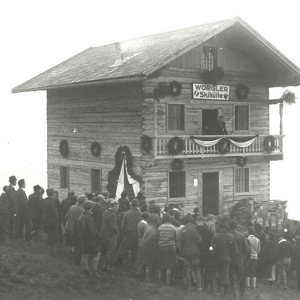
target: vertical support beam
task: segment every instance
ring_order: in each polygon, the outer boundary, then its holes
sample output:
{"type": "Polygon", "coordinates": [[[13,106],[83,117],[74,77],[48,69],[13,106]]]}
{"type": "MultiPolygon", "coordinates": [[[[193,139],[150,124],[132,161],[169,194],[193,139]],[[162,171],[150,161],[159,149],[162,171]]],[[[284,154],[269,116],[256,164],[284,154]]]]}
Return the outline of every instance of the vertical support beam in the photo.
{"type": "Polygon", "coordinates": [[[281,135],[279,139],[280,143],[280,150],[283,156],[283,136],[282,138],[283,134],[283,102],[281,101],[279,105],[280,121],[280,135],[281,135]]]}
{"type": "Polygon", "coordinates": [[[154,135],[154,140],[153,151],[154,159],[156,159],[157,155],[157,101],[154,97],[153,99],[153,103],[154,109],[153,107],[154,113],[154,122],[153,127],[154,133],[153,131],[154,135]]]}

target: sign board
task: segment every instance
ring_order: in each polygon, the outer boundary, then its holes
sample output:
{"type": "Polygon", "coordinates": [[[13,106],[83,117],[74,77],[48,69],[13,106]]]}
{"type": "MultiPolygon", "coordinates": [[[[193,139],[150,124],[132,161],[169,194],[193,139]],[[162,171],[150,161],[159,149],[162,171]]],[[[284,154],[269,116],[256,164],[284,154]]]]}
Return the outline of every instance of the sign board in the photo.
{"type": "Polygon", "coordinates": [[[229,100],[229,86],[221,85],[201,84],[203,83],[197,84],[199,83],[193,83],[193,99],[201,99],[222,100],[229,100]]]}

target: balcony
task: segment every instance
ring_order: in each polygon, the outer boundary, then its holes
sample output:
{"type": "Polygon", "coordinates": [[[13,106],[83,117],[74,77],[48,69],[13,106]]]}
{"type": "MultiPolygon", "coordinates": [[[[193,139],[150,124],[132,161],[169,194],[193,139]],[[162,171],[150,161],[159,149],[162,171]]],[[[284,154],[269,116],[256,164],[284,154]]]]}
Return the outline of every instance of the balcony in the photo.
{"type": "MultiPolygon", "coordinates": [[[[183,141],[183,145],[184,145],[182,153],[175,155],[170,155],[167,146],[170,139],[175,136],[167,135],[163,135],[165,136],[160,136],[154,139],[154,155],[156,159],[177,158],[198,158],[215,157],[250,156],[262,155],[277,156],[283,154],[283,139],[284,135],[272,135],[275,139],[274,149],[270,154],[264,150],[264,140],[267,135],[260,135],[256,138],[252,144],[246,147],[239,147],[231,143],[230,144],[228,153],[224,154],[219,153],[217,144],[213,146],[205,147],[199,145],[188,136],[186,135],[178,135],[183,141]]],[[[229,135],[223,136],[213,135],[207,135],[203,136],[198,136],[196,137],[215,138],[215,139],[222,138],[229,138],[245,137],[245,135],[229,135]]]]}

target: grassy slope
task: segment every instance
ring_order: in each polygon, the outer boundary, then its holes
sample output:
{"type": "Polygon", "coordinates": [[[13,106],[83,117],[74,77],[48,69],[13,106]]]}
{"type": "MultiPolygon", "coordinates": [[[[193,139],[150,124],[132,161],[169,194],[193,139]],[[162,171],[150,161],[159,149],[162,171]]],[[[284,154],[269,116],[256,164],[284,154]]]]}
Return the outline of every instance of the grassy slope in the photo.
{"type": "MultiPolygon", "coordinates": [[[[117,299],[137,300],[145,299],[158,300],[175,299],[191,300],[198,299],[215,299],[205,295],[187,292],[184,288],[174,285],[168,287],[157,282],[147,283],[132,276],[128,267],[120,268],[110,273],[100,273],[103,278],[99,279],[83,275],[81,268],[74,265],[72,259],[64,246],[58,246],[55,250],[53,254],[49,254],[43,244],[27,243],[23,241],[12,241],[8,240],[4,244],[0,244],[0,299],[6,300],[13,299],[47,300],[82,299],[106,299],[104,300],[117,299]]],[[[280,290],[275,287],[270,287],[266,285],[261,285],[258,291],[253,292],[248,295],[247,299],[262,299],[266,300],[287,299],[299,299],[300,297],[290,290],[286,295],[280,290]]]]}

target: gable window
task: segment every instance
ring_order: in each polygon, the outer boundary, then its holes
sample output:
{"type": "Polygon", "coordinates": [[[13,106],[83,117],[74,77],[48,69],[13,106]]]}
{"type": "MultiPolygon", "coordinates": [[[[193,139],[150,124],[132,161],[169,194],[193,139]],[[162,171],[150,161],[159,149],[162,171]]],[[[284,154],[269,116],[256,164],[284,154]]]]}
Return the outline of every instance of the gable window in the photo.
{"type": "Polygon", "coordinates": [[[101,192],[101,173],[100,169],[91,169],[91,192],[93,193],[97,192],[101,192]]]}
{"type": "Polygon", "coordinates": [[[184,104],[168,104],[168,131],[184,131],[185,129],[185,108],[184,104]]]}
{"type": "Polygon", "coordinates": [[[235,106],[235,131],[249,131],[249,106],[235,106]]]}
{"type": "Polygon", "coordinates": [[[203,69],[206,70],[210,71],[217,67],[218,67],[218,62],[217,47],[207,46],[203,46],[203,69]]]}
{"type": "Polygon", "coordinates": [[[68,166],[60,166],[60,188],[69,188],[69,170],[68,166]]]}
{"type": "Polygon", "coordinates": [[[170,198],[174,198],[185,197],[186,193],[186,175],[185,171],[174,171],[170,172],[169,173],[169,196],[170,198]]]}
{"type": "Polygon", "coordinates": [[[236,168],[235,171],[235,193],[246,193],[250,192],[250,181],[249,172],[249,168],[236,168]]]}

